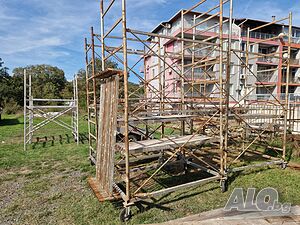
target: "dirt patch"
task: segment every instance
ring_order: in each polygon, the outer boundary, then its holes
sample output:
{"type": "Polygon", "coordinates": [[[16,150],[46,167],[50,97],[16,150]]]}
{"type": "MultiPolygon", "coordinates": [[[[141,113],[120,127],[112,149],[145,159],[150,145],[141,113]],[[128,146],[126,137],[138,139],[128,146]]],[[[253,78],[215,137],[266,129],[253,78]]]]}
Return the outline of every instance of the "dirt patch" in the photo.
{"type": "Polygon", "coordinates": [[[37,171],[33,171],[25,167],[15,170],[2,171],[2,178],[3,182],[0,183],[0,224],[34,224],[55,223],[56,219],[56,215],[62,208],[66,200],[66,196],[78,195],[83,196],[85,192],[89,192],[84,181],[81,179],[88,175],[81,172],[67,169],[63,171],[56,170],[60,167],[60,163],[53,163],[50,166],[49,162],[40,167],[37,171]],[[50,168],[51,173],[48,172],[50,168]]]}

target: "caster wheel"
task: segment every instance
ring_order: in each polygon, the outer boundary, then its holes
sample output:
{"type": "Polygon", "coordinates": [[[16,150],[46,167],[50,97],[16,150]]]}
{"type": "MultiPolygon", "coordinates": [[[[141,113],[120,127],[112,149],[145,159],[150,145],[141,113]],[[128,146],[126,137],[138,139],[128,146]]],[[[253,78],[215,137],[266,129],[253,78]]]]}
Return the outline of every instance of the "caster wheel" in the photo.
{"type": "Polygon", "coordinates": [[[162,156],[158,158],[158,163],[157,167],[160,167],[165,161],[165,160],[162,156]]]}
{"type": "Polygon", "coordinates": [[[221,180],[220,183],[222,193],[226,192],[228,189],[228,184],[227,180],[221,180]]]}
{"type": "Polygon", "coordinates": [[[124,208],[120,211],[119,218],[121,222],[125,222],[130,220],[132,216],[131,212],[129,207],[125,207],[127,208],[124,208]]]}
{"type": "Polygon", "coordinates": [[[90,165],[93,166],[96,164],[94,163],[93,160],[90,159],[90,165]]]}
{"type": "Polygon", "coordinates": [[[287,168],[287,163],[283,162],[280,166],[280,168],[284,170],[285,169],[287,168]]]}

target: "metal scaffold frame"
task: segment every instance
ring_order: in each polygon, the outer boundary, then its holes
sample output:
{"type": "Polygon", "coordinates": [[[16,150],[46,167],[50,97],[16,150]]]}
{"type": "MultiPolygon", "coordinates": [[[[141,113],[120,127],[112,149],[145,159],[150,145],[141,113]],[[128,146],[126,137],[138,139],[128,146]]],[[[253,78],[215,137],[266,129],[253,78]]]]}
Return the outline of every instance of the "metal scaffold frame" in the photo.
{"type": "Polygon", "coordinates": [[[271,58],[280,60],[280,62],[272,72],[276,71],[281,75],[283,70],[284,64],[289,75],[290,71],[291,43],[292,33],[292,12],[288,16],[257,27],[247,28],[246,47],[245,52],[237,49],[232,49],[232,55],[238,58],[240,62],[239,66],[245,70],[244,79],[243,94],[241,98],[237,100],[230,96],[234,100],[234,104],[230,105],[230,111],[241,123],[243,135],[239,141],[243,144],[237,146],[240,147],[239,154],[234,156],[229,165],[228,172],[235,172],[250,168],[260,167],[274,165],[280,165],[284,169],[287,165],[287,142],[288,130],[291,130],[291,124],[293,119],[290,114],[293,110],[289,104],[289,76],[286,76],[284,99],[281,95],[275,95],[268,89],[268,85],[265,84],[258,75],[261,71],[257,71],[256,75],[252,70],[249,61],[255,59],[271,58]],[[280,22],[287,22],[288,29],[288,33],[282,33],[277,36],[257,41],[251,40],[251,32],[267,27],[280,22]],[[250,46],[254,46],[258,44],[262,44],[274,40],[282,42],[287,49],[280,48],[279,51],[272,53],[255,53],[250,51],[250,46]],[[257,163],[252,165],[233,166],[247,152],[258,155],[264,158],[267,162],[257,163]],[[258,86],[266,90],[271,95],[270,99],[257,100],[253,101],[249,96],[255,91],[258,86]],[[276,153],[278,157],[273,157],[257,150],[257,145],[264,146],[269,148],[276,153]],[[282,147],[274,147],[270,146],[270,140],[273,141],[276,136],[282,139],[282,147]],[[247,81],[252,75],[256,80],[256,84],[248,85],[247,81]],[[241,54],[245,54],[245,59],[241,58],[241,54]]]}
{"type": "MultiPolygon", "coordinates": [[[[86,68],[86,80],[90,159],[96,166],[96,178],[90,178],[89,183],[100,201],[121,198],[124,202],[124,209],[121,214],[121,220],[130,218],[130,206],[140,203],[143,199],[219,180],[222,191],[226,191],[228,174],[248,168],[275,164],[286,165],[286,146],[289,110],[288,95],[289,80],[286,81],[286,96],[283,102],[275,96],[269,103],[277,106],[272,110],[277,112],[281,108],[280,115],[274,115],[268,128],[251,124],[254,115],[250,114],[252,102],[247,98],[251,92],[245,81],[243,96],[237,100],[230,94],[231,74],[232,65],[245,69],[245,80],[251,75],[256,77],[249,66],[249,59],[270,56],[270,54],[249,52],[250,46],[257,43],[251,43],[250,32],[260,29],[262,26],[248,29],[246,50],[232,48],[233,5],[231,0],[220,0],[218,4],[203,13],[194,12],[209,0],[202,0],[189,9],[181,11],[181,25],[180,32],[173,36],[164,33],[146,32],[128,28],[126,14],[126,0],[112,0],[106,4],[100,0],[100,34],[96,34],[92,27],[90,42],[85,38],[86,68]],[[179,184],[156,189],[152,185],[156,177],[166,172],[167,167],[182,166],[179,174],[205,172],[208,176],[186,181],[179,184]],[[278,135],[283,134],[282,150],[282,158],[271,157],[251,148],[256,144],[267,142],[261,136],[271,130],[278,135]],[[235,165],[249,150],[272,161],[246,166],[235,165]],[[110,11],[121,13],[109,29],[106,21],[110,11]],[[131,141],[131,131],[143,132],[143,139],[131,141]],[[132,77],[139,81],[139,87],[133,91],[129,86],[132,77]],[[111,57],[120,65],[119,69],[107,67],[111,57]],[[215,150],[213,159],[209,159],[202,154],[208,149],[215,150]],[[178,51],[168,51],[168,45],[171,41],[178,44],[178,51]],[[150,58],[154,58],[156,65],[150,68],[146,65],[150,58]],[[212,22],[213,25],[203,30],[199,27],[206,22],[212,22]],[[231,64],[232,57],[237,57],[240,62],[237,66],[231,64]],[[216,36],[205,37],[204,33],[213,30],[216,36]],[[177,76],[170,81],[166,75],[171,72],[177,76]],[[180,89],[180,96],[174,94],[171,87],[180,89]],[[142,63],[142,75],[136,71],[136,67],[142,63]],[[233,131],[237,126],[241,135],[232,135],[233,131]],[[206,92],[207,84],[213,85],[213,91],[206,92]],[[97,58],[101,59],[101,69],[96,66],[97,58]],[[186,28],[185,24],[192,19],[192,26],[186,28]],[[202,74],[199,78],[196,72],[199,68],[202,74]],[[122,133],[120,140],[116,141],[119,133],[122,133]],[[227,9],[228,17],[223,16],[227,9]],[[130,47],[135,44],[139,46],[135,48],[130,47]],[[241,55],[247,56],[245,61],[241,55]],[[198,87],[204,86],[204,91],[198,87]],[[210,134],[205,130],[210,129],[210,134]],[[151,74],[150,70],[156,71],[151,74]]],[[[278,36],[277,40],[289,37],[285,45],[288,50],[277,52],[273,56],[283,60],[289,74],[290,64],[292,14],[289,17],[269,23],[263,26],[289,20],[289,33],[278,36]]],[[[267,86],[257,79],[257,81],[262,87],[267,86]]],[[[251,86],[252,92],[256,88],[251,86]]]]}
{"type": "Polygon", "coordinates": [[[43,127],[50,123],[53,123],[64,128],[69,131],[71,131],[75,140],[79,145],[79,138],[78,115],[79,115],[78,108],[78,97],[77,78],[75,75],[73,82],[73,99],[54,99],[34,98],[32,90],[32,74],[25,69],[24,72],[24,150],[26,150],[28,144],[32,144],[34,134],[43,127]],[[63,116],[69,113],[73,114],[72,115],[71,120],[71,125],[59,119],[63,116]],[[43,120],[35,124],[34,120],[37,116],[44,119],[43,120]],[[49,113],[48,109],[49,110],[55,113],[49,113]],[[45,103],[42,106],[41,103],[45,103]]]}

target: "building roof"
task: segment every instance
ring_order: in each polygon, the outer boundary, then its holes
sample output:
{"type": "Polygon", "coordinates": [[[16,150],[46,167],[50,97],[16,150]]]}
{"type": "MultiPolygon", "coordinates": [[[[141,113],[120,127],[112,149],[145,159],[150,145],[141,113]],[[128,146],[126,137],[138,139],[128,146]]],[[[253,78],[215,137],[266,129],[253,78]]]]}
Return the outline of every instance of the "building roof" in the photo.
{"type": "MultiPolygon", "coordinates": [[[[172,23],[176,20],[181,17],[181,11],[188,11],[185,9],[181,9],[167,21],[163,21],[152,30],[152,33],[156,33],[164,26],[161,24],[172,23]]],[[[263,24],[269,23],[272,21],[266,21],[254,19],[248,18],[232,18],[237,22],[242,22],[246,20],[247,20],[247,24],[249,22],[263,24]]],[[[190,11],[189,14],[198,15],[204,14],[203,13],[195,11],[190,11]]],[[[287,24],[277,23],[272,25],[276,26],[280,26],[285,25],[287,26],[287,24]]],[[[296,26],[293,26],[293,28],[300,29],[300,27],[296,26]]],[[[206,14],[209,16],[212,14],[206,14]]],[[[226,19],[229,17],[223,17],[226,19]]]]}

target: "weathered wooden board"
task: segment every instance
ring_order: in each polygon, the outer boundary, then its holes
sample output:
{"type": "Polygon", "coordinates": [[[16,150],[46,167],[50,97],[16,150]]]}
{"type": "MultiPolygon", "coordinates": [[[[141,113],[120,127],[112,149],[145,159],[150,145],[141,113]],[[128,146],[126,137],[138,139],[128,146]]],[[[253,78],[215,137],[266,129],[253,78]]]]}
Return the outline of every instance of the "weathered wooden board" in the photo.
{"type": "MultiPolygon", "coordinates": [[[[167,123],[168,122],[176,122],[189,120],[199,117],[198,115],[165,115],[161,116],[157,116],[139,117],[133,117],[129,118],[129,124],[137,124],[145,122],[152,123],[163,122],[167,123]]],[[[118,120],[118,124],[121,125],[125,124],[124,123],[124,119],[123,118],[119,118],[118,120]]]]}
{"type": "Polygon", "coordinates": [[[98,141],[97,145],[96,170],[96,180],[99,184],[99,188],[103,191],[108,195],[112,195],[113,191],[114,160],[114,149],[116,142],[117,111],[118,100],[119,78],[118,74],[105,79],[101,85],[100,96],[99,123],[98,141]]]}
{"type": "MultiPolygon", "coordinates": [[[[168,138],[156,139],[133,142],[129,142],[129,152],[132,153],[138,153],[149,152],[153,151],[166,150],[178,148],[184,145],[184,147],[188,147],[196,145],[200,145],[209,142],[217,141],[214,138],[203,135],[188,135],[186,136],[174,137],[168,138]]],[[[116,143],[116,148],[121,151],[125,150],[124,149],[124,144],[122,143],[116,143]]]]}

